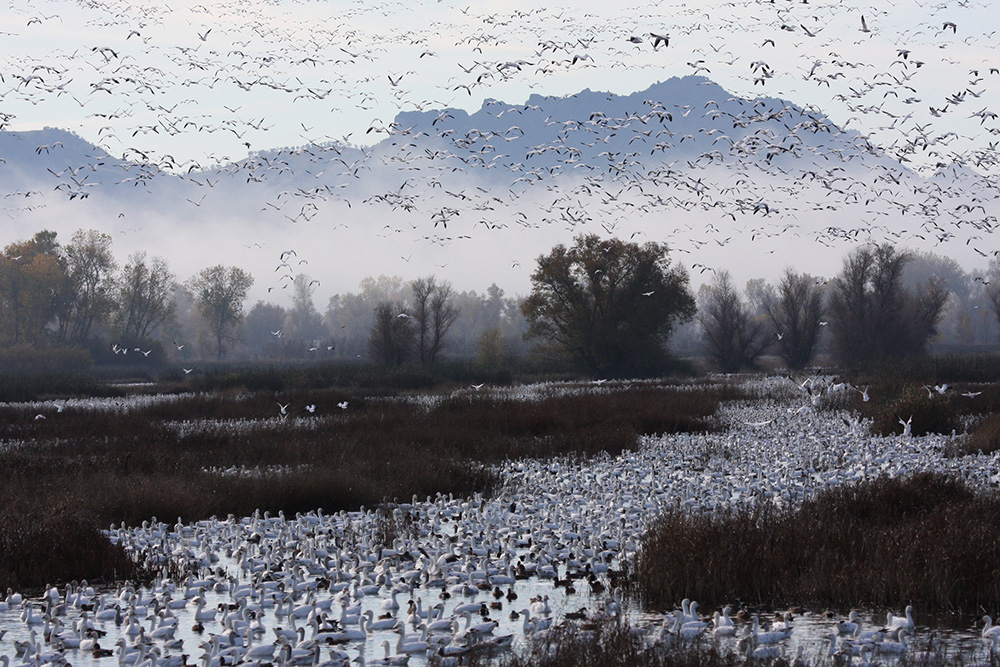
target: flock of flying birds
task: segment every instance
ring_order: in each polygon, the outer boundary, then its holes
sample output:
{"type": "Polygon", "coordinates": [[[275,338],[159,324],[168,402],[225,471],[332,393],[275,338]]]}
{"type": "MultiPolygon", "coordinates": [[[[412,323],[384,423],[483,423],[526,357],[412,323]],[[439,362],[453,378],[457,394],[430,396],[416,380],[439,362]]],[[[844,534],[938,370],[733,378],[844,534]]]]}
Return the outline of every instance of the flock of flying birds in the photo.
{"type": "Polygon", "coordinates": [[[822,243],[897,242],[949,247],[974,259],[994,257],[990,237],[997,225],[997,98],[1000,69],[985,1],[900,2],[878,7],[838,3],[744,0],[719,7],[649,6],[615,16],[551,7],[490,11],[439,3],[344,6],[335,21],[321,20],[319,9],[291,9],[277,21],[272,7],[232,5],[161,7],[113,3],[99,9],[82,2],[68,18],[14,2],[7,32],[13,43],[41,38],[82,17],[81,42],[0,55],[0,130],[20,128],[39,115],[77,119],[76,129],[103,148],[80,161],[60,140],[37,144],[0,164],[9,173],[33,159],[46,170],[42,181],[22,182],[4,194],[5,213],[17,220],[45,220],[43,200],[109,198],[111,207],[135,204],[135,192],[160,192],[179,217],[204,221],[238,205],[292,229],[309,224],[309,239],[352,223],[366,205],[380,217],[376,235],[445,246],[494,231],[548,228],[669,242],[710,271],[704,251],[766,240],[769,253],[792,236],[822,243]],[[633,95],[559,92],[620,79],[649,83],[670,79],[633,95]],[[490,95],[522,95],[537,88],[524,103],[502,103],[490,95]],[[483,100],[471,115],[459,107],[483,100]],[[268,149],[282,139],[296,148],[268,149]],[[714,80],[742,91],[730,94],[714,80]]]}

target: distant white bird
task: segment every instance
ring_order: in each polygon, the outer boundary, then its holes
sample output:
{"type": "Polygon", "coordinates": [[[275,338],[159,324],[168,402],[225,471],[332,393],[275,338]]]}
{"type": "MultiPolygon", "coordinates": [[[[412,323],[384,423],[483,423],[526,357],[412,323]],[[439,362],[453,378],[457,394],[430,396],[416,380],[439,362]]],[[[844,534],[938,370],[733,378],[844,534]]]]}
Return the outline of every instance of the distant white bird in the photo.
{"type": "Polygon", "coordinates": [[[279,401],[278,403],[279,409],[281,415],[283,416],[287,416],[287,408],[288,408],[290,404],[291,403],[282,405],[279,401]]]}
{"type": "Polygon", "coordinates": [[[344,400],[346,401],[338,402],[336,406],[342,409],[346,409],[348,406],[348,401],[344,400]]]}

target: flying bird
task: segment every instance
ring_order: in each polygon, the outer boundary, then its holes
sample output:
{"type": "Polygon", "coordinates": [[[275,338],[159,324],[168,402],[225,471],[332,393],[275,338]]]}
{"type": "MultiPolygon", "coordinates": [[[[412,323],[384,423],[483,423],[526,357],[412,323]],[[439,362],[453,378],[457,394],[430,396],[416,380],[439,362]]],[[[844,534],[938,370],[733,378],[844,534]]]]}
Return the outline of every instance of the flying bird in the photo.
{"type": "Polygon", "coordinates": [[[660,35],[653,33],[649,33],[649,37],[653,38],[653,49],[655,50],[661,42],[665,46],[669,46],[669,36],[665,35],[660,35]]]}
{"type": "Polygon", "coordinates": [[[911,436],[911,431],[912,415],[905,421],[897,415],[898,422],[903,426],[902,436],[911,436]]]}

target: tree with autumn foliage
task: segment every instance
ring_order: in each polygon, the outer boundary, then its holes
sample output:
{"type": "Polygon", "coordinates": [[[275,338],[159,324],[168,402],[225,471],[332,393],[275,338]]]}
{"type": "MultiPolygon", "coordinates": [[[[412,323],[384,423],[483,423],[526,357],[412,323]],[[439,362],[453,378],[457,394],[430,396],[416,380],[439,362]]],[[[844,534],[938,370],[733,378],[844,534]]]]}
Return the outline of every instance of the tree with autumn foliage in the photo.
{"type": "Polygon", "coordinates": [[[695,300],[690,291],[687,273],[680,267],[670,265],[667,245],[655,243],[638,244],[589,234],[576,237],[573,247],[558,245],[547,255],[538,258],[536,271],[531,275],[532,291],[521,308],[529,324],[525,339],[541,339],[546,350],[598,376],[646,375],[663,371],[668,359],[666,343],[677,324],[690,320],[695,315],[695,300]]]}
{"type": "Polygon", "coordinates": [[[58,311],[58,302],[54,296],[64,291],[67,280],[66,266],[54,231],[40,231],[29,240],[9,244],[0,255],[0,343],[12,345],[23,344],[41,344],[46,336],[46,328],[58,311]]]}

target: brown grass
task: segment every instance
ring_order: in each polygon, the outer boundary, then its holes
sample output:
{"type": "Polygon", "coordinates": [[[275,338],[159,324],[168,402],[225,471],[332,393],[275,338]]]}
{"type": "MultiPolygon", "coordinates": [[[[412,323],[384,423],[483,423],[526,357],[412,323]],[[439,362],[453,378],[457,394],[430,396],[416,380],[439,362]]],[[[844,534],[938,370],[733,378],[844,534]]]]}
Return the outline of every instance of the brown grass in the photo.
{"type": "Polygon", "coordinates": [[[961,438],[950,444],[945,454],[951,456],[957,456],[981,454],[992,454],[1000,449],[1000,413],[995,413],[986,416],[977,422],[970,431],[968,437],[961,438]]]}
{"type": "Polygon", "coordinates": [[[149,576],[126,553],[123,548],[113,545],[96,527],[92,516],[68,504],[54,504],[39,511],[37,505],[29,507],[5,503],[0,509],[0,581],[16,590],[35,588],[47,583],[84,579],[94,583],[149,576]]]}
{"type": "MultiPolygon", "coordinates": [[[[0,517],[0,585],[39,586],[64,573],[43,563],[74,562],[75,554],[61,551],[53,534],[60,527],[40,522],[31,549],[49,549],[49,560],[29,564],[13,546],[23,530],[23,517],[51,516],[70,517],[64,508],[74,508],[71,522],[92,534],[114,522],[134,525],[150,518],[191,521],[214,515],[249,515],[256,510],[291,513],[317,510],[336,511],[442,493],[488,492],[495,480],[486,466],[516,457],[587,456],[636,448],[639,434],[707,430],[719,400],[739,395],[735,388],[680,389],[669,385],[641,384],[624,391],[553,396],[531,401],[506,399],[485,391],[456,394],[430,409],[411,401],[357,396],[335,389],[275,393],[218,392],[117,412],[47,410],[46,420],[34,420],[37,409],[0,407],[0,430],[5,440],[28,443],[0,452],[0,466],[9,476],[0,493],[0,507],[15,508],[0,517]],[[278,403],[288,404],[289,420],[305,416],[304,405],[317,404],[317,417],[311,428],[296,428],[292,421],[240,432],[224,428],[196,431],[180,437],[168,423],[189,420],[260,420],[278,417],[278,403]],[[346,399],[347,410],[335,407],[346,399]]],[[[75,538],[81,544],[98,542],[80,535],[75,538]]],[[[105,576],[115,576],[115,569],[103,569],[105,576]]]]}
{"type": "Polygon", "coordinates": [[[898,420],[912,418],[913,435],[963,433],[967,428],[974,438],[956,443],[951,449],[951,455],[975,454],[981,449],[985,452],[993,451],[999,442],[990,415],[1000,412],[1000,355],[991,353],[931,355],[893,360],[870,368],[851,371],[843,378],[856,387],[869,386],[870,402],[863,402],[858,391],[837,392],[823,399],[824,408],[853,410],[872,420],[872,432],[881,435],[900,434],[903,428],[898,420]],[[927,388],[947,383],[951,386],[943,395],[933,392],[929,396],[927,388]],[[978,429],[984,430],[981,435],[975,436],[978,429]]]}
{"type": "Polygon", "coordinates": [[[1000,557],[1000,493],[975,493],[958,481],[925,472],[905,479],[881,479],[863,484],[828,490],[796,509],[785,511],[769,509],[739,510],[717,516],[676,512],[665,515],[645,537],[631,585],[633,593],[651,607],[669,607],[685,596],[712,605],[742,601],[763,605],[819,604],[837,607],[898,605],[904,600],[928,610],[994,608],[1000,604],[1000,574],[994,566],[1000,557]]]}

